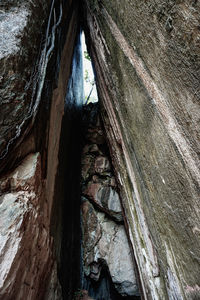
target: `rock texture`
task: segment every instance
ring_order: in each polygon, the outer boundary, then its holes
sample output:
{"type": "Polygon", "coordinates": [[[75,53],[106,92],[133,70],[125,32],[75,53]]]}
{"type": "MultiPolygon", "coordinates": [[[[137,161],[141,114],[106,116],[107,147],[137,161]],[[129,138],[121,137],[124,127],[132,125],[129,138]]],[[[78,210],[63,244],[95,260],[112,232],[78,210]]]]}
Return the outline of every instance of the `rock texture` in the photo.
{"type": "Polygon", "coordinates": [[[114,168],[117,175],[118,186],[121,191],[125,213],[140,275],[142,287],[145,299],[191,299],[200,298],[199,290],[200,280],[199,249],[200,245],[199,234],[200,223],[199,188],[200,177],[199,158],[199,66],[200,48],[199,15],[200,7],[198,1],[100,1],[84,0],[84,6],[86,31],[88,35],[88,46],[96,68],[98,90],[102,104],[102,115],[108,138],[114,168]]]}
{"type": "MultiPolygon", "coordinates": [[[[82,194],[89,199],[101,210],[105,212],[117,221],[121,221],[123,220],[121,204],[117,190],[117,188],[110,161],[106,153],[106,145],[104,136],[99,119],[98,119],[96,125],[90,125],[87,131],[86,135],[87,143],[83,149],[82,166],[81,170],[82,180],[82,194]]],[[[91,113],[95,108],[95,104],[92,108],[91,104],[91,113]]]]}
{"type": "Polygon", "coordinates": [[[98,281],[101,274],[101,269],[104,264],[107,266],[114,285],[117,291],[123,296],[128,296],[139,295],[138,289],[135,276],[131,254],[125,230],[123,225],[119,225],[113,221],[106,217],[104,213],[97,212],[89,201],[84,201],[82,205],[83,225],[83,237],[84,259],[84,268],[85,274],[95,281],[98,281]]]}
{"type": "Polygon", "coordinates": [[[0,229],[0,299],[23,299],[21,298],[32,299],[41,298],[45,291],[43,287],[48,278],[48,274],[52,266],[52,255],[51,246],[52,240],[50,236],[47,204],[43,192],[43,182],[41,176],[41,166],[39,152],[28,156],[22,162],[13,172],[0,179],[1,194],[0,201],[0,214],[1,218],[0,229]],[[43,283],[41,280],[43,277],[43,283]]]}
{"type": "MultiPolygon", "coordinates": [[[[82,161],[82,203],[81,207],[83,240],[82,244],[83,250],[83,268],[85,276],[96,282],[100,280],[103,268],[107,267],[113,284],[118,293],[122,296],[130,296],[139,295],[133,264],[131,251],[125,230],[124,225],[117,223],[123,221],[122,210],[116,184],[111,165],[110,160],[106,151],[106,146],[103,131],[101,127],[99,119],[97,117],[97,124],[89,126],[86,145],[83,150],[82,161]]],[[[91,110],[94,110],[96,105],[91,105],[91,110]]],[[[105,299],[114,299],[107,295],[105,299]]],[[[96,295],[98,300],[103,296],[96,295]]]]}
{"type": "Polygon", "coordinates": [[[10,300],[15,299],[62,299],[62,292],[58,277],[58,270],[61,257],[60,245],[62,237],[60,229],[62,225],[62,214],[55,214],[55,207],[60,194],[55,195],[60,137],[67,85],[70,74],[70,70],[74,46],[78,30],[78,1],[43,1],[3,0],[0,4],[0,65],[1,69],[0,84],[0,170],[1,176],[0,191],[1,195],[0,206],[0,299],[10,300]],[[57,225],[56,231],[52,229],[52,223],[57,225]]]}
{"type": "MultiPolygon", "coordinates": [[[[85,254],[86,264],[86,273],[98,280],[100,269],[99,262],[105,262],[113,276],[113,283],[122,295],[130,295],[136,288],[132,271],[125,261],[130,261],[129,246],[125,247],[128,258],[122,257],[131,278],[116,263],[119,262],[117,247],[122,247],[121,242],[125,237],[122,225],[122,212],[119,200],[119,191],[128,230],[139,272],[144,299],[200,299],[199,237],[200,225],[199,185],[200,181],[199,144],[199,108],[200,32],[199,27],[200,5],[198,1],[188,0],[111,1],[83,0],[83,7],[85,27],[89,49],[95,65],[98,89],[101,102],[101,112],[112,159],[112,167],[102,144],[106,141],[100,126],[89,128],[87,135],[90,145],[84,148],[85,156],[83,163],[83,194],[87,199],[83,204],[83,214],[92,211],[84,222],[85,242],[91,253],[91,258],[85,254]],[[115,243],[110,244],[106,254],[102,250],[109,245],[104,241],[115,237],[115,243]],[[113,254],[116,261],[113,265],[113,254]]],[[[73,144],[70,151],[59,151],[65,98],[71,68],[72,56],[80,19],[78,0],[58,1],[33,0],[29,1],[3,0],[0,4],[0,111],[0,182],[0,298],[7,300],[18,299],[62,299],[57,269],[61,270],[61,252],[67,248],[73,257],[72,243],[80,244],[74,230],[74,223],[69,225],[70,240],[66,234],[62,251],[61,232],[63,223],[62,206],[58,205],[64,193],[59,187],[64,185],[64,179],[58,184],[63,174],[58,167],[65,155],[73,152],[73,144]]],[[[78,122],[70,123],[68,114],[63,128],[66,144],[75,139],[73,128],[78,122]]],[[[71,298],[73,288],[70,280],[68,290],[71,298]]],[[[74,267],[71,263],[68,276],[74,267]]],[[[71,154],[65,160],[71,161],[71,154]]]]}
{"type": "Polygon", "coordinates": [[[42,81],[41,72],[41,65],[43,62],[38,60],[39,54],[40,43],[45,30],[45,24],[47,19],[49,7],[49,1],[16,1],[1,1],[0,8],[0,29],[1,33],[0,42],[0,66],[1,70],[0,85],[0,105],[1,109],[0,126],[0,159],[5,157],[10,147],[16,146],[21,134],[27,131],[27,122],[31,120],[39,103],[35,101],[37,84],[39,79],[42,81]]]}
{"type": "Polygon", "coordinates": [[[85,290],[80,290],[76,292],[75,293],[74,299],[77,300],[94,300],[94,299],[88,296],[88,292],[85,290]]]}
{"type": "MultiPolygon", "coordinates": [[[[92,177],[83,190],[83,195],[87,197],[93,201],[101,210],[106,212],[117,221],[122,221],[123,219],[121,206],[119,196],[116,190],[116,186],[114,177],[111,174],[111,172],[104,174],[104,178],[100,177],[97,176],[99,175],[93,175],[92,177]]],[[[94,168],[93,170],[93,174],[95,172],[94,168]]],[[[83,166],[86,167],[86,165],[83,166]]],[[[102,173],[101,176],[103,176],[102,173]]]]}

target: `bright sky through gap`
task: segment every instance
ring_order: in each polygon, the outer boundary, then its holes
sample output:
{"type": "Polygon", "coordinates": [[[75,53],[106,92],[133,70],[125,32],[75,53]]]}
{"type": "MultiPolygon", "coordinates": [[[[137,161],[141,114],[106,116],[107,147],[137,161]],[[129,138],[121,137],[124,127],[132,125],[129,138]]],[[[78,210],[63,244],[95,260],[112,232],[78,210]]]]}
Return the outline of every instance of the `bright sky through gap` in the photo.
{"type": "MultiPolygon", "coordinates": [[[[84,93],[85,95],[84,104],[86,100],[90,92],[91,92],[92,86],[91,82],[95,81],[94,80],[94,75],[91,62],[87,59],[85,58],[84,51],[88,52],[87,51],[84,32],[82,32],[81,40],[82,44],[82,49],[83,63],[83,67],[84,85],[84,93]],[[86,72],[88,72],[88,82],[85,80],[86,72]]],[[[89,102],[98,102],[97,90],[96,89],[96,83],[93,87],[92,93],[91,93],[89,102]]]]}

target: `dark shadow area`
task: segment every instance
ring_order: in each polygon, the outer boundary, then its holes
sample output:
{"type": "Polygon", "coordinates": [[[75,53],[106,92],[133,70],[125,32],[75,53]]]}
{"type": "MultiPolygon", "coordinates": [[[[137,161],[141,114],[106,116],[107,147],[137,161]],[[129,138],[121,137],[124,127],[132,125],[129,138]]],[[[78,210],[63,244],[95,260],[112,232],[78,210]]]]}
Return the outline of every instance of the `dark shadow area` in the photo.
{"type": "Polygon", "coordinates": [[[82,137],[80,129],[81,127],[81,111],[73,111],[73,118],[69,122],[69,115],[72,111],[69,110],[66,114],[63,121],[63,134],[67,134],[65,130],[71,128],[66,143],[63,139],[62,148],[62,156],[67,157],[63,160],[67,160],[63,166],[62,165],[64,176],[64,199],[61,212],[63,220],[62,232],[61,253],[60,278],[63,294],[63,299],[72,299],[73,292],[78,289],[80,285],[80,209],[80,172],[82,141],[82,137]]]}
{"type": "Polygon", "coordinates": [[[78,35],[72,63],[72,71],[68,86],[65,105],[65,113],[63,121],[61,140],[61,165],[65,161],[63,173],[64,177],[63,183],[64,191],[64,196],[61,215],[63,220],[62,232],[61,253],[60,278],[63,294],[63,299],[72,299],[74,291],[80,286],[80,204],[80,182],[82,141],[82,113],[83,91],[82,59],[81,54],[81,49],[80,34],[78,35]]]}
{"type": "Polygon", "coordinates": [[[58,274],[62,290],[63,299],[73,299],[74,292],[79,288],[80,284],[80,205],[80,183],[82,140],[82,112],[83,90],[83,84],[81,52],[80,35],[78,35],[75,48],[72,62],[71,73],[66,94],[65,107],[65,112],[62,123],[62,127],[60,139],[59,156],[59,163],[56,180],[56,186],[54,198],[54,203],[52,223],[52,232],[55,242],[55,252],[58,264],[58,274]]]}
{"type": "Polygon", "coordinates": [[[139,300],[140,298],[141,297],[131,296],[121,296],[116,290],[113,284],[108,270],[106,266],[103,266],[100,277],[98,283],[93,280],[85,276],[84,278],[84,282],[83,289],[88,291],[89,296],[96,300],[139,300]]]}

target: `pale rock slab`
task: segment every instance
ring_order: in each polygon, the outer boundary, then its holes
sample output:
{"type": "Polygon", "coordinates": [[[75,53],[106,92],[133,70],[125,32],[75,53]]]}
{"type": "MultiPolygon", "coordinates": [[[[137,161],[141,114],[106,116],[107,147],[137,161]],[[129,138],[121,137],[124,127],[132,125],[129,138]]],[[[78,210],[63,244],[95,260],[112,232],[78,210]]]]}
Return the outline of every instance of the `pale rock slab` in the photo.
{"type": "Polygon", "coordinates": [[[104,213],[97,212],[89,201],[85,201],[82,206],[83,226],[83,237],[84,259],[84,270],[87,276],[89,276],[94,280],[98,281],[100,276],[101,270],[103,264],[107,265],[114,285],[117,291],[124,296],[128,296],[139,295],[136,281],[136,277],[134,272],[132,259],[129,245],[125,230],[123,225],[119,225],[106,217],[104,213]],[[86,216],[85,212],[86,208],[89,213],[86,216]],[[93,224],[93,227],[88,225],[93,224]]]}
{"type": "Polygon", "coordinates": [[[50,274],[52,263],[52,251],[51,253],[52,243],[49,231],[49,225],[47,215],[47,209],[44,196],[42,192],[42,186],[40,158],[39,153],[28,155],[16,169],[5,177],[0,180],[1,193],[0,202],[0,299],[30,299],[42,298],[44,292],[43,287],[50,274]]]}

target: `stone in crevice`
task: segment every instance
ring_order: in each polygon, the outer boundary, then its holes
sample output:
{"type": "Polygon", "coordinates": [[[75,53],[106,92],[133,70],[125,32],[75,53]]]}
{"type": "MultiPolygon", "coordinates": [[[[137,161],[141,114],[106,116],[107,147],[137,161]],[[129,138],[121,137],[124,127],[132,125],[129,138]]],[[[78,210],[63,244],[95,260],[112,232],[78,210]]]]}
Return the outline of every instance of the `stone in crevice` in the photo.
{"type": "MultiPolygon", "coordinates": [[[[81,181],[82,189],[82,203],[81,207],[82,221],[82,228],[83,266],[85,285],[82,287],[89,290],[89,295],[98,299],[117,299],[114,297],[130,297],[139,295],[138,287],[134,270],[131,251],[123,223],[122,209],[113,171],[106,145],[103,131],[100,125],[99,119],[97,117],[96,128],[94,123],[90,125],[86,135],[86,144],[83,149],[82,158],[82,177],[81,181]],[[114,287],[114,296],[111,291],[114,287]]],[[[90,109],[93,109],[91,104],[90,109]]]]}
{"type": "Polygon", "coordinates": [[[98,183],[90,182],[87,186],[85,190],[83,190],[83,194],[84,196],[89,198],[99,209],[105,212],[109,215],[114,219],[119,222],[123,221],[122,211],[119,196],[115,189],[112,187],[108,185],[101,182],[98,183]]]}
{"type": "Polygon", "coordinates": [[[97,211],[94,208],[87,200],[82,207],[83,238],[83,251],[84,271],[86,276],[95,281],[99,281],[103,265],[107,266],[113,283],[118,293],[124,296],[138,296],[139,292],[133,267],[132,258],[125,230],[123,225],[119,225],[113,221],[107,218],[105,214],[97,211]],[[85,214],[86,206],[89,213],[85,214]]]}
{"type": "Polygon", "coordinates": [[[98,136],[97,131],[94,126],[90,129],[90,136],[88,142],[84,147],[82,157],[82,168],[81,172],[82,178],[82,194],[87,198],[93,202],[99,209],[107,213],[114,219],[119,222],[123,221],[122,211],[119,196],[116,190],[116,184],[114,175],[111,166],[110,160],[106,152],[105,140],[102,129],[98,125],[99,134],[98,136]],[[101,144],[96,143],[99,139],[99,135],[102,139],[101,144]],[[91,133],[93,131],[93,136],[91,133]]]}

